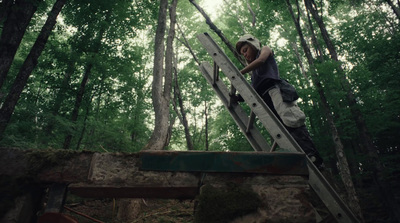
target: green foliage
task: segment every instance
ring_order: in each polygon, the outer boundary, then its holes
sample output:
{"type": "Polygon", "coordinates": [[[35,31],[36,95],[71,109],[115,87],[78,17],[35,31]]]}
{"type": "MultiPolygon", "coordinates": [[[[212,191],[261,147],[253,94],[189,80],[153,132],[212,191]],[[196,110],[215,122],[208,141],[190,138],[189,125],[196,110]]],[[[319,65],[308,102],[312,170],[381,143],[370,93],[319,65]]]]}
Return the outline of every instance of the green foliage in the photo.
{"type": "Polygon", "coordinates": [[[213,151],[254,151],[251,146],[248,142],[245,137],[240,131],[239,127],[238,127],[229,113],[225,108],[221,106],[217,112],[216,117],[210,123],[210,138],[214,139],[210,141],[210,150],[213,151]]]}
{"type": "MultiPolygon", "coordinates": [[[[22,94],[0,145],[4,146],[28,148],[61,148],[66,135],[72,134],[71,149],[83,149],[112,152],[116,151],[131,152],[140,150],[148,141],[154,122],[151,98],[152,65],[154,36],[157,25],[158,1],[69,1],[60,14],[58,22],[22,94]],[[84,73],[91,66],[89,80],[85,89],[77,120],[72,122],[71,116],[84,73]]],[[[316,23],[313,24],[322,53],[323,60],[314,60],[318,75],[341,139],[344,143],[355,176],[365,180],[369,173],[365,165],[367,161],[359,145],[358,132],[342,85],[344,77],[348,81],[377,148],[382,162],[387,169],[387,177],[394,181],[399,173],[396,163],[399,154],[400,104],[400,45],[399,22],[383,1],[316,1],[342,63],[331,60],[316,23]],[[343,73],[337,68],[340,64],[344,69],[343,73]],[[357,164],[364,164],[364,168],[358,168],[357,164]]],[[[320,96],[311,80],[311,72],[299,41],[298,35],[284,1],[250,1],[223,1],[214,22],[233,45],[242,33],[250,33],[258,37],[262,43],[271,47],[278,62],[281,77],[288,80],[295,86],[300,96],[298,103],[307,116],[306,124],[319,150],[326,160],[333,159],[333,164],[336,157],[329,124],[320,100],[320,96]]],[[[200,33],[208,32],[236,65],[241,66],[218,36],[211,30],[202,17],[189,1],[179,1],[177,11],[179,28],[176,32],[174,50],[176,54],[178,81],[195,149],[205,150],[205,112],[207,108],[209,149],[213,151],[254,151],[200,72],[185,42],[185,37],[199,61],[212,61],[195,37],[200,33]]],[[[54,1],[42,2],[27,31],[16,55],[4,86],[0,91],[2,101],[35,40],[54,1]]],[[[186,150],[186,145],[183,127],[174,113],[170,116],[176,118],[174,125],[169,149],[186,150]]],[[[311,43],[310,29],[303,3],[299,0],[301,24],[306,40],[311,43]]],[[[315,59],[315,46],[310,44],[315,59]]]]}
{"type": "MultiPolygon", "coordinates": [[[[88,150],[103,152],[135,152],[143,148],[149,140],[154,123],[151,93],[153,46],[158,14],[159,1],[144,0],[102,1],[68,1],[58,18],[58,22],[19,100],[11,120],[0,142],[0,147],[41,148],[61,148],[67,135],[72,135],[71,149],[88,150]],[[90,74],[76,122],[71,117],[83,76],[90,66],[90,74]]],[[[400,96],[400,42],[399,21],[385,2],[376,0],[366,1],[315,1],[334,43],[341,63],[331,60],[316,23],[312,21],[318,43],[322,49],[322,59],[315,60],[317,75],[327,100],[342,142],[361,200],[368,200],[377,189],[371,187],[374,175],[369,158],[360,147],[357,128],[342,85],[344,77],[348,81],[376,146],[380,160],[384,166],[384,175],[387,182],[399,186],[399,162],[400,96]],[[337,68],[340,64],[344,69],[343,73],[337,68]]],[[[319,151],[337,180],[336,156],[329,123],[321,103],[320,96],[311,80],[311,72],[299,41],[298,35],[288,11],[285,1],[233,0],[221,4],[213,21],[233,45],[243,33],[250,33],[258,37],[262,43],[271,47],[278,62],[281,77],[287,80],[295,86],[300,96],[298,103],[307,116],[306,124],[319,151]]],[[[176,32],[174,47],[177,63],[178,81],[195,150],[206,150],[206,129],[208,133],[209,151],[254,151],[202,75],[185,42],[185,37],[199,61],[212,61],[196,38],[199,33],[208,32],[237,66],[242,67],[189,1],[179,1],[177,11],[179,28],[176,32]],[[208,124],[206,127],[205,110],[207,110],[208,124]]],[[[55,1],[41,1],[20,46],[0,95],[2,103],[16,75],[34,43],[50,9],[55,1]]],[[[185,132],[175,113],[171,111],[171,119],[175,118],[169,149],[186,150],[185,132]]],[[[303,1],[299,1],[302,30],[314,56],[317,59],[315,45],[311,44],[310,30],[303,1]]],[[[231,217],[236,213],[227,205],[219,203],[209,197],[212,204],[206,204],[228,207],[224,213],[231,217]]],[[[242,200],[250,196],[234,195],[234,200],[242,200]]],[[[47,156],[44,161],[57,162],[57,158],[47,156]]],[[[1,179],[1,187],[7,187],[5,182],[14,179],[1,179]]],[[[371,204],[382,205],[380,201],[374,200],[371,204]]],[[[204,1],[197,2],[201,5],[208,4],[204,1]]],[[[242,105],[248,113],[249,107],[242,105]]],[[[226,201],[231,205],[237,202],[226,201]]],[[[258,207],[254,204],[249,210],[258,207]]],[[[7,199],[6,205],[12,205],[7,199]]],[[[43,160],[37,163],[43,165],[43,160]]]]}

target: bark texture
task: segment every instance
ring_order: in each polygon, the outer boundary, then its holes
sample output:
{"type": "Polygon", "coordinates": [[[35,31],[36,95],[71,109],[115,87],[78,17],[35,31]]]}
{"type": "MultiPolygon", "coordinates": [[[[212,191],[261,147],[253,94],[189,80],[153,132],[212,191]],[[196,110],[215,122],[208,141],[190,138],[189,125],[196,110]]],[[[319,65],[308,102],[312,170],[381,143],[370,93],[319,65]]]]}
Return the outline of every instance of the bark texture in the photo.
{"type": "Polygon", "coordinates": [[[168,145],[169,134],[169,105],[171,97],[172,81],[172,68],[173,48],[172,44],[175,36],[176,10],[177,0],[173,1],[170,8],[170,27],[167,39],[167,48],[165,54],[165,73],[164,70],[164,36],[166,28],[166,20],[168,1],[166,0],[161,0],[160,5],[157,30],[156,29],[155,44],[155,51],[153,72],[152,93],[153,105],[155,113],[155,126],[151,137],[144,149],[151,150],[161,150],[168,145]]]}
{"type": "Polygon", "coordinates": [[[67,0],[57,0],[49,14],[47,19],[40,32],[31,50],[19,71],[10,91],[7,96],[0,110],[0,140],[9,122],[16,105],[23,90],[31,73],[38,63],[38,59],[42,52],[44,48],[50,34],[56,22],[57,17],[67,0]]]}
{"type": "MultiPolygon", "coordinates": [[[[40,1],[22,0],[18,0],[14,1],[10,0],[5,0],[2,4],[0,19],[0,25],[4,21],[2,32],[0,40],[0,90],[3,85],[16,53],[19,46],[27,28],[33,16],[37,9],[37,5],[40,1]]],[[[0,98],[2,98],[1,94],[0,98]]]]}

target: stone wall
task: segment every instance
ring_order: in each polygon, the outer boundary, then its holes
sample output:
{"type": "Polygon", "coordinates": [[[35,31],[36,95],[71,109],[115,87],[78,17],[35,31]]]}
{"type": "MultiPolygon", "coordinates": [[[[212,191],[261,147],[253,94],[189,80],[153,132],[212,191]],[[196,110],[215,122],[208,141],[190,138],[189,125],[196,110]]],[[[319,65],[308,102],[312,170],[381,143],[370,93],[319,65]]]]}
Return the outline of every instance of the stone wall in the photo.
{"type": "MultiPolygon", "coordinates": [[[[45,188],[54,183],[61,183],[68,184],[69,191],[83,197],[142,198],[156,198],[197,199],[196,222],[315,222],[315,215],[309,200],[310,189],[308,185],[308,175],[305,157],[298,154],[270,154],[262,152],[244,153],[225,153],[200,152],[194,153],[165,152],[151,153],[150,158],[145,161],[141,158],[146,152],[129,154],[113,153],[75,152],[60,150],[33,150],[1,149],[0,158],[0,178],[12,178],[14,182],[22,182],[28,186],[33,185],[38,188],[45,188]],[[173,165],[175,171],[164,171],[142,170],[143,162],[150,162],[152,156],[157,157],[162,156],[167,161],[166,166],[173,165]],[[191,165],[199,156],[204,157],[217,157],[218,162],[217,169],[213,168],[213,161],[206,161],[207,166],[212,166],[208,169],[200,165],[200,169],[191,165]],[[251,160],[253,156],[262,163],[243,164],[243,158],[251,160]],[[282,160],[292,160],[286,164],[282,164],[282,160]],[[185,159],[176,159],[182,155],[185,159]],[[255,168],[258,164],[261,168],[255,168]],[[231,169],[230,165],[236,166],[231,169]]],[[[19,192],[13,195],[15,201],[27,195],[19,192]]],[[[8,217],[13,213],[17,213],[15,209],[8,212],[8,217]]],[[[25,216],[19,216],[20,222],[30,222],[22,220],[25,216]]],[[[4,194],[4,188],[0,188],[0,192],[4,194]]],[[[153,166],[151,162],[144,166],[153,166]]],[[[26,202],[33,203],[26,198],[26,202]]]]}

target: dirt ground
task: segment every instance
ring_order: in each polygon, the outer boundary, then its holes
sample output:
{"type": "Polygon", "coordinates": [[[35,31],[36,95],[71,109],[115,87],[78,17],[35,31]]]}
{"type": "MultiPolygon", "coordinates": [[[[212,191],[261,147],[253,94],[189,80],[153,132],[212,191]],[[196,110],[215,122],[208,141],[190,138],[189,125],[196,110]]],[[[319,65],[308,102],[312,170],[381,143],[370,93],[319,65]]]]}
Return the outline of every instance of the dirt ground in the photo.
{"type": "Polygon", "coordinates": [[[65,206],[75,211],[93,218],[94,220],[82,216],[69,210],[65,209],[63,213],[75,218],[80,223],[91,223],[95,222],[114,223],[189,223],[194,221],[193,213],[194,211],[194,201],[188,200],[181,201],[177,200],[147,199],[135,199],[133,202],[137,204],[135,207],[131,208],[136,210],[129,210],[121,212],[120,208],[123,206],[121,200],[113,199],[85,199],[72,197],[67,199],[65,206]],[[120,214],[125,212],[134,213],[127,217],[122,214],[120,214]]]}

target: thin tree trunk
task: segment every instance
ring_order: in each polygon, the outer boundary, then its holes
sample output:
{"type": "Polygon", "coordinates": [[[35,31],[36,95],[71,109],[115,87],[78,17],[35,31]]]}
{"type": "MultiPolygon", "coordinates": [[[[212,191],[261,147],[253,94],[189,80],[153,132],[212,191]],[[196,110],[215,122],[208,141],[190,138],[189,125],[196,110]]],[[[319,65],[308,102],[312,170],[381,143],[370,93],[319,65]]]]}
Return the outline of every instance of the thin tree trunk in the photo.
{"type": "Polygon", "coordinates": [[[167,136],[165,142],[165,146],[162,148],[165,150],[167,146],[168,146],[170,142],[172,137],[172,133],[173,127],[175,123],[176,119],[176,115],[175,117],[171,112],[170,116],[171,116],[169,120],[169,125],[167,131],[167,136]]]}
{"type": "Polygon", "coordinates": [[[177,24],[178,29],[181,34],[183,38],[183,41],[178,39],[189,51],[191,54],[193,58],[196,62],[199,66],[200,65],[200,61],[199,60],[193,51],[184,33],[180,27],[178,23],[177,24]]]}
{"type": "Polygon", "coordinates": [[[3,136],[3,134],[11,118],[13,112],[23,90],[31,73],[38,63],[38,59],[44,48],[50,34],[56,22],[57,17],[67,0],[57,0],[48,16],[48,17],[39,34],[31,50],[19,71],[10,91],[7,96],[0,110],[0,140],[3,136]]]}
{"type": "Polygon", "coordinates": [[[137,138],[138,133],[140,128],[136,128],[136,126],[143,125],[143,120],[139,117],[141,117],[140,114],[143,114],[145,109],[145,100],[148,96],[150,92],[150,88],[146,88],[144,84],[148,82],[149,77],[145,76],[146,72],[146,68],[144,67],[140,73],[137,83],[139,83],[139,89],[138,89],[133,112],[134,119],[133,120],[133,126],[135,126],[132,131],[131,134],[131,141],[134,142],[139,142],[139,138],[137,138]]]}
{"type": "MultiPolygon", "coordinates": [[[[91,63],[89,63],[86,68],[85,71],[80,87],[76,96],[74,108],[71,115],[71,121],[75,124],[78,118],[80,106],[85,92],[85,88],[89,78],[93,64],[91,63]]],[[[63,149],[69,149],[71,143],[72,137],[72,133],[69,133],[65,138],[63,146],[63,149]]]]}
{"type": "Polygon", "coordinates": [[[209,149],[209,145],[208,130],[208,112],[207,101],[205,101],[204,111],[205,117],[205,150],[208,151],[209,149]]]}
{"type": "MultiPolygon", "coordinates": [[[[313,47],[315,50],[315,52],[318,62],[322,64],[323,63],[325,62],[324,55],[324,51],[318,41],[318,39],[316,36],[315,31],[310,15],[309,11],[306,8],[306,10],[308,25],[305,26],[308,28],[310,34],[313,47]]],[[[331,107],[335,107],[340,108],[340,106],[339,101],[338,101],[334,100],[336,101],[331,102],[331,107]]],[[[340,117],[338,113],[336,113],[335,116],[335,117],[337,121],[340,117]]]]}
{"type": "Polygon", "coordinates": [[[206,22],[210,27],[221,39],[228,47],[230,50],[242,65],[245,66],[246,62],[244,61],[243,57],[241,57],[239,52],[237,52],[235,48],[230,42],[223,34],[221,30],[217,28],[215,24],[212,22],[210,18],[201,7],[197,4],[195,0],[189,0],[198,10],[203,16],[206,20],[206,22]]]}
{"type": "Polygon", "coordinates": [[[178,80],[176,67],[175,65],[174,74],[175,83],[174,88],[174,93],[175,99],[174,101],[173,99],[174,109],[178,117],[184,128],[185,136],[188,150],[194,150],[194,148],[191,135],[190,133],[189,126],[186,115],[185,109],[184,109],[182,97],[180,93],[179,83],[178,80]],[[178,107],[176,104],[175,100],[177,100],[178,102],[178,107]],[[178,108],[179,105],[179,110],[178,108]]]}
{"type": "Polygon", "coordinates": [[[289,45],[291,45],[297,59],[298,63],[298,65],[303,76],[307,81],[309,79],[306,72],[304,68],[303,62],[299,53],[298,47],[296,43],[292,43],[289,45]]]}
{"type": "Polygon", "coordinates": [[[155,52],[153,72],[152,95],[154,111],[155,111],[155,127],[148,143],[144,149],[151,150],[161,150],[168,144],[169,112],[169,105],[171,96],[172,80],[172,65],[173,49],[172,45],[175,34],[176,12],[176,8],[177,0],[174,0],[170,8],[170,27],[167,39],[167,45],[165,63],[166,63],[165,78],[164,78],[163,60],[164,62],[164,37],[166,26],[166,18],[168,2],[167,0],[161,0],[160,5],[157,30],[156,29],[155,46],[155,52]]]}
{"type": "Polygon", "coordinates": [[[255,27],[256,21],[256,15],[254,11],[252,9],[250,5],[249,1],[247,1],[247,7],[252,17],[252,27],[255,27]]]}
{"type": "Polygon", "coordinates": [[[328,122],[329,123],[337,157],[340,167],[340,174],[347,191],[350,201],[350,207],[355,209],[357,215],[362,218],[361,213],[352,180],[351,175],[346,157],[344,152],[344,148],[340,138],[331,112],[324,92],[321,84],[316,74],[316,70],[314,66],[314,61],[310,49],[307,44],[304,37],[300,26],[299,15],[299,8],[298,1],[296,0],[296,4],[298,12],[298,16],[296,17],[293,12],[291,4],[289,0],[286,0],[287,5],[292,18],[295,24],[296,29],[299,35],[302,46],[309,64],[312,78],[312,80],[316,88],[321,100],[321,104],[325,112],[326,117],[328,122]]]}
{"type": "Polygon", "coordinates": [[[322,62],[324,61],[323,54],[323,52],[319,43],[316,37],[314,27],[311,20],[309,12],[306,10],[307,17],[308,23],[310,25],[308,25],[310,32],[312,43],[313,43],[316,55],[319,61],[322,62]]]}
{"type": "Polygon", "coordinates": [[[83,122],[83,124],[81,132],[79,138],[77,142],[76,150],[78,150],[79,149],[85,133],[86,131],[86,126],[87,120],[89,116],[90,109],[90,105],[93,99],[94,95],[93,93],[89,100],[87,100],[87,102],[85,103],[87,103],[85,115],[83,122]]]}
{"type": "MultiPolygon", "coordinates": [[[[35,12],[36,12],[39,1],[23,0],[17,0],[14,2],[11,0],[6,0],[3,7],[4,13],[0,16],[0,20],[5,19],[0,40],[0,90],[3,85],[13,60],[27,28],[35,12]]],[[[1,94],[0,98],[2,98],[1,94]]]]}

